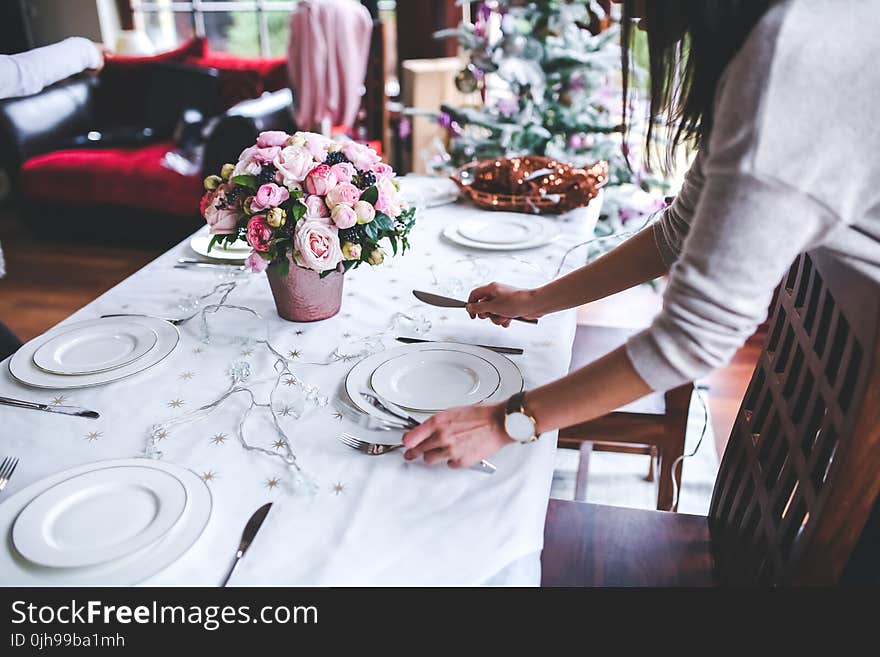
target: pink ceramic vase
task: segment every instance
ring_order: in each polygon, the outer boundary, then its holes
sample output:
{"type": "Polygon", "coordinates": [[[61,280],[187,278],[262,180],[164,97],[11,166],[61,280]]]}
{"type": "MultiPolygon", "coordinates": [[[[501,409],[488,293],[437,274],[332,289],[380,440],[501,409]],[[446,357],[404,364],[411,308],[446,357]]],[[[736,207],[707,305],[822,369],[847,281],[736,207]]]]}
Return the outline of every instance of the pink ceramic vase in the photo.
{"type": "Polygon", "coordinates": [[[270,266],[266,271],[279,316],[285,320],[299,322],[313,322],[331,317],[339,312],[341,306],[344,277],[341,268],[322,278],[317,272],[300,267],[291,261],[287,275],[283,277],[279,274],[276,267],[270,266]]]}

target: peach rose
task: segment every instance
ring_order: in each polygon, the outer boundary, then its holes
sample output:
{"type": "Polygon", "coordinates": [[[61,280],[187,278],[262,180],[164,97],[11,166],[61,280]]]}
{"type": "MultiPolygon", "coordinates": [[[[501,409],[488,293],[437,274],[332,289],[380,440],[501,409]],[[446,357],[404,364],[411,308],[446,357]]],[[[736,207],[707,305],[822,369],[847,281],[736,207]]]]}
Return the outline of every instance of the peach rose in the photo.
{"type": "Polygon", "coordinates": [[[308,194],[316,194],[320,196],[324,196],[337,185],[337,180],[330,167],[325,164],[320,164],[313,169],[307,176],[305,180],[305,189],[308,194]]]}
{"type": "Polygon", "coordinates": [[[361,195],[361,190],[349,183],[342,183],[337,185],[327,193],[325,200],[328,206],[332,209],[338,205],[342,204],[350,206],[354,206],[360,199],[361,195]]]}

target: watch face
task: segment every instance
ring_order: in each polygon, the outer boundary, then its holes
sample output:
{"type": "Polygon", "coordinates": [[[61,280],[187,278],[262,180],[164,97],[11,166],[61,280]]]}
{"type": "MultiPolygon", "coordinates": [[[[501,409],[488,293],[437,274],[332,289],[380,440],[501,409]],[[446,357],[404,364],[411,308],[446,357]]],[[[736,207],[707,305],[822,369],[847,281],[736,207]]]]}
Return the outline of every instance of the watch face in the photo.
{"type": "Polygon", "coordinates": [[[505,430],[511,438],[520,442],[529,440],[534,436],[535,428],[530,417],[522,413],[516,412],[507,415],[505,419],[505,430]]]}

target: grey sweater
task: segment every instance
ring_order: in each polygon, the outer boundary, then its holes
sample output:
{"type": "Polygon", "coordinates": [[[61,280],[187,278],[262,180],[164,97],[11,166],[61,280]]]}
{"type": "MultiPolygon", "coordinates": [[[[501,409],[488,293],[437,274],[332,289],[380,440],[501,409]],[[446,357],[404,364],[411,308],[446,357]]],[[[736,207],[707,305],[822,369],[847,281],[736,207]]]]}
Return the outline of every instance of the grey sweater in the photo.
{"type": "Polygon", "coordinates": [[[784,0],[767,12],[725,72],[716,95],[715,123],[709,139],[702,146],[675,201],[653,228],[658,250],[671,269],[662,310],[650,328],[632,337],[626,347],[636,370],[654,390],[665,390],[696,379],[725,364],[765,317],[774,289],[798,253],[822,248],[880,280],[880,40],[875,33],[880,22],[880,3],[875,0],[784,0]]]}

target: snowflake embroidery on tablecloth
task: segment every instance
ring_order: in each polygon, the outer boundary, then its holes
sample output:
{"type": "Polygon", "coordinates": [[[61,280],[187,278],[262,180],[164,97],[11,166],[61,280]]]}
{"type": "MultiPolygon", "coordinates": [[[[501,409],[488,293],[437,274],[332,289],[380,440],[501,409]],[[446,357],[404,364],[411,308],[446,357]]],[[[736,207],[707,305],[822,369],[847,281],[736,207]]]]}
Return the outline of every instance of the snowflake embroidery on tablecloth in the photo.
{"type": "Polygon", "coordinates": [[[265,480],[265,485],[269,490],[273,490],[279,486],[281,479],[277,477],[273,477],[265,480]]]}
{"type": "Polygon", "coordinates": [[[291,359],[295,359],[300,357],[301,355],[301,351],[299,350],[289,350],[288,353],[288,358],[291,359]]]}
{"type": "Polygon", "coordinates": [[[191,371],[185,371],[185,372],[180,373],[179,378],[185,380],[191,380],[195,375],[195,373],[191,371]]]}
{"type": "Polygon", "coordinates": [[[185,403],[185,401],[181,399],[177,398],[175,398],[167,403],[167,406],[171,408],[178,408],[182,407],[185,403]]]}
{"type": "Polygon", "coordinates": [[[285,448],[287,446],[287,442],[283,440],[280,439],[275,441],[272,444],[273,448],[277,450],[285,448]]]}
{"type": "Polygon", "coordinates": [[[224,443],[227,439],[227,435],[224,433],[218,433],[210,438],[211,443],[215,445],[219,445],[224,443]]]}
{"type": "Polygon", "coordinates": [[[249,348],[241,351],[240,354],[243,357],[247,357],[252,356],[254,352],[253,349],[249,348]]]}
{"type": "Polygon", "coordinates": [[[295,409],[288,405],[284,405],[276,412],[281,416],[286,417],[290,417],[295,415],[295,409]]]}
{"type": "Polygon", "coordinates": [[[346,484],[342,482],[337,482],[330,488],[337,496],[346,492],[346,484]]]}
{"type": "Polygon", "coordinates": [[[89,442],[93,442],[98,440],[99,438],[103,436],[103,432],[97,431],[91,431],[84,436],[84,439],[89,442]]]}
{"type": "Polygon", "coordinates": [[[168,430],[160,429],[155,435],[157,440],[161,441],[167,439],[168,435],[169,435],[167,431],[168,430]]]}
{"type": "Polygon", "coordinates": [[[203,481],[207,483],[217,480],[218,474],[212,470],[208,470],[201,475],[200,476],[203,481]]]}
{"type": "Polygon", "coordinates": [[[288,386],[295,385],[296,385],[297,381],[293,377],[289,377],[284,380],[284,384],[288,386]]]}
{"type": "Polygon", "coordinates": [[[64,395],[60,395],[55,397],[51,400],[51,404],[54,405],[61,405],[65,403],[69,399],[64,395]]]}

